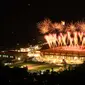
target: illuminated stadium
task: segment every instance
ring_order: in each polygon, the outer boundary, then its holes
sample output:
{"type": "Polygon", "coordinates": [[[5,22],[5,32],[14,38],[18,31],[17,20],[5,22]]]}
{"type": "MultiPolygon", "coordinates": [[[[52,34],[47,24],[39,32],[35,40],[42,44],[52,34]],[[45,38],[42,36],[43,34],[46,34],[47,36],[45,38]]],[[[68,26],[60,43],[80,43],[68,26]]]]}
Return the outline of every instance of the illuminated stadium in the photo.
{"type": "Polygon", "coordinates": [[[85,60],[85,23],[84,21],[82,22],[69,23],[65,23],[64,21],[59,22],[61,23],[57,22],[53,22],[48,19],[45,19],[45,20],[39,23],[38,22],[38,27],[41,33],[43,34],[46,41],[49,47],[49,49],[41,50],[41,55],[40,57],[36,57],[37,60],[43,62],[58,64],[80,64],[84,62],[85,60]]]}

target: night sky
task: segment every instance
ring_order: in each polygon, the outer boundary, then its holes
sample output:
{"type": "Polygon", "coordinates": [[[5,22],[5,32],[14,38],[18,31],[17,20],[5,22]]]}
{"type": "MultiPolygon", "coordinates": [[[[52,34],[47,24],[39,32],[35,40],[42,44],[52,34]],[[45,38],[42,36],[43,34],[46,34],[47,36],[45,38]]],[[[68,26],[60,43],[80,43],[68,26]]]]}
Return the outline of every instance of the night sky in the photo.
{"type": "Polygon", "coordinates": [[[17,1],[19,0],[7,0],[5,1],[4,1],[2,10],[4,10],[2,15],[1,18],[3,15],[4,19],[4,23],[0,23],[1,27],[0,36],[1,39],[0,44],[0,48],[11,48],[16,47],[16,46],[19,42],[19,46],[23,46],[28,44],[28,43],[32,44],[36,44],[39,40],[42,40],[42,35],[40,34],[38,29],[37,28],[37,24],[38,22],[43,20],[45,18],[50,18],[51,20],[58,21],[64,20],[69,21],[73,21],[85,19],[85,14],[84,10],[85,11],[84,7],[80,7],[84,5],[80,4],[82,5],[79,4],[75,5],[77,4],[72,4],[69,2],[68,2],[69,4],[65,3],[65,4],[62,2],[52,2],[52,3],[47,0],[47,2],[42,1],[40,0],[39,2],[37,1],[35,2],[23,0],[17,1]]]}

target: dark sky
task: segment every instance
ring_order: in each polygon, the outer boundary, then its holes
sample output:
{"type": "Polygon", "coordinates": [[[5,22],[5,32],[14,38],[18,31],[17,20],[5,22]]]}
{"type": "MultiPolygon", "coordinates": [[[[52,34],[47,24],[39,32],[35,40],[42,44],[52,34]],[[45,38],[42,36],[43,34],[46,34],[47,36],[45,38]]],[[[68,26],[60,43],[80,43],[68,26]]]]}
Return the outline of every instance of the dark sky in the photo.
{"type": "Polygon", "coordinates": [[[52,3],[47,0],[47,3],[45,0],[45,2],[40,0],[40,1],[33,2],[28,0],[27,1],[25,0],[8,0],[4,1],[2,9],[3,11],[3,13],[1,17],[4,17],[3,23],[0,23],[1,27],[0,36],[1,39],[0,44],[0,48],[4,48],[15,47],[18,42],[21,46],[26,44],[29,43],[31,44],[36,43],[37,40],[39,40],[39,36],[41,36],[39,32],[38,31],[36,24],[40,21],[47,17],[51,19],[56,21],[61,20],[59,21],[64,20],[70,21],[75,20],[80,20],[84,19],[85,16],[84,7],[80,7],[84,5],[79,3],[74,4],[69,2],[68,3],[58,2],[52,2],[52,3]],[[32,39],[37,39],[35,40],[32,39]]]}

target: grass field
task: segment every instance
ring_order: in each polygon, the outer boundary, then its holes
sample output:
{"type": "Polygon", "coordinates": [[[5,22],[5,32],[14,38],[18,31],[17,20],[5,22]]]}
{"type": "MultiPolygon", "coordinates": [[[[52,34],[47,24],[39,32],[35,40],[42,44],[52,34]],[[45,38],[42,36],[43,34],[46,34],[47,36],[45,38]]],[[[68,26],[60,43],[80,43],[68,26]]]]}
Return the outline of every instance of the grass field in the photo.
{"type": "Polygon", "coordinates": [[[23,63],[12,65],[12,67],[16,66],[19,67],[23,67],[27,66],[29,71],[34,71],[47,70],[47,69],[51,70],[51,68],[54,68],[55,71],[57,71],[63,66],[60,66],[52,64],[43,63],[28,61],[30,62],[24,63],[23,63]]]}

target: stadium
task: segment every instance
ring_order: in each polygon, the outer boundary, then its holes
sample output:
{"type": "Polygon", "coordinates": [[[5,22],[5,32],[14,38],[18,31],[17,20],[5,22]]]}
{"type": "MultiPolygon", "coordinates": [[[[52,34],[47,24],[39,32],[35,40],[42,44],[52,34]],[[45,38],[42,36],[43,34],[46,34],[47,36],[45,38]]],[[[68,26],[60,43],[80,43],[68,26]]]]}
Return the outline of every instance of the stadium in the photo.
{"type": "MultiPolygon", "coordinates": [[[[80,50],[79,48],[79,51],[77,46],[76,49],[74,49],[75,47],[72,48],[67,46],[68,49],[65,50],[64,47],[58,47],[44,50],[41,51],[41,55],[43,55],[37,60],[44,62],[56,64],[56,65],[61,64],[82,64],[85,60],[85,49],[80,50]],[[73,49],[73,50],[72,51],[72,49],[73,49]]],[[[66,47],[65,46],[65,48],[66,48],[66,47]]]]}

